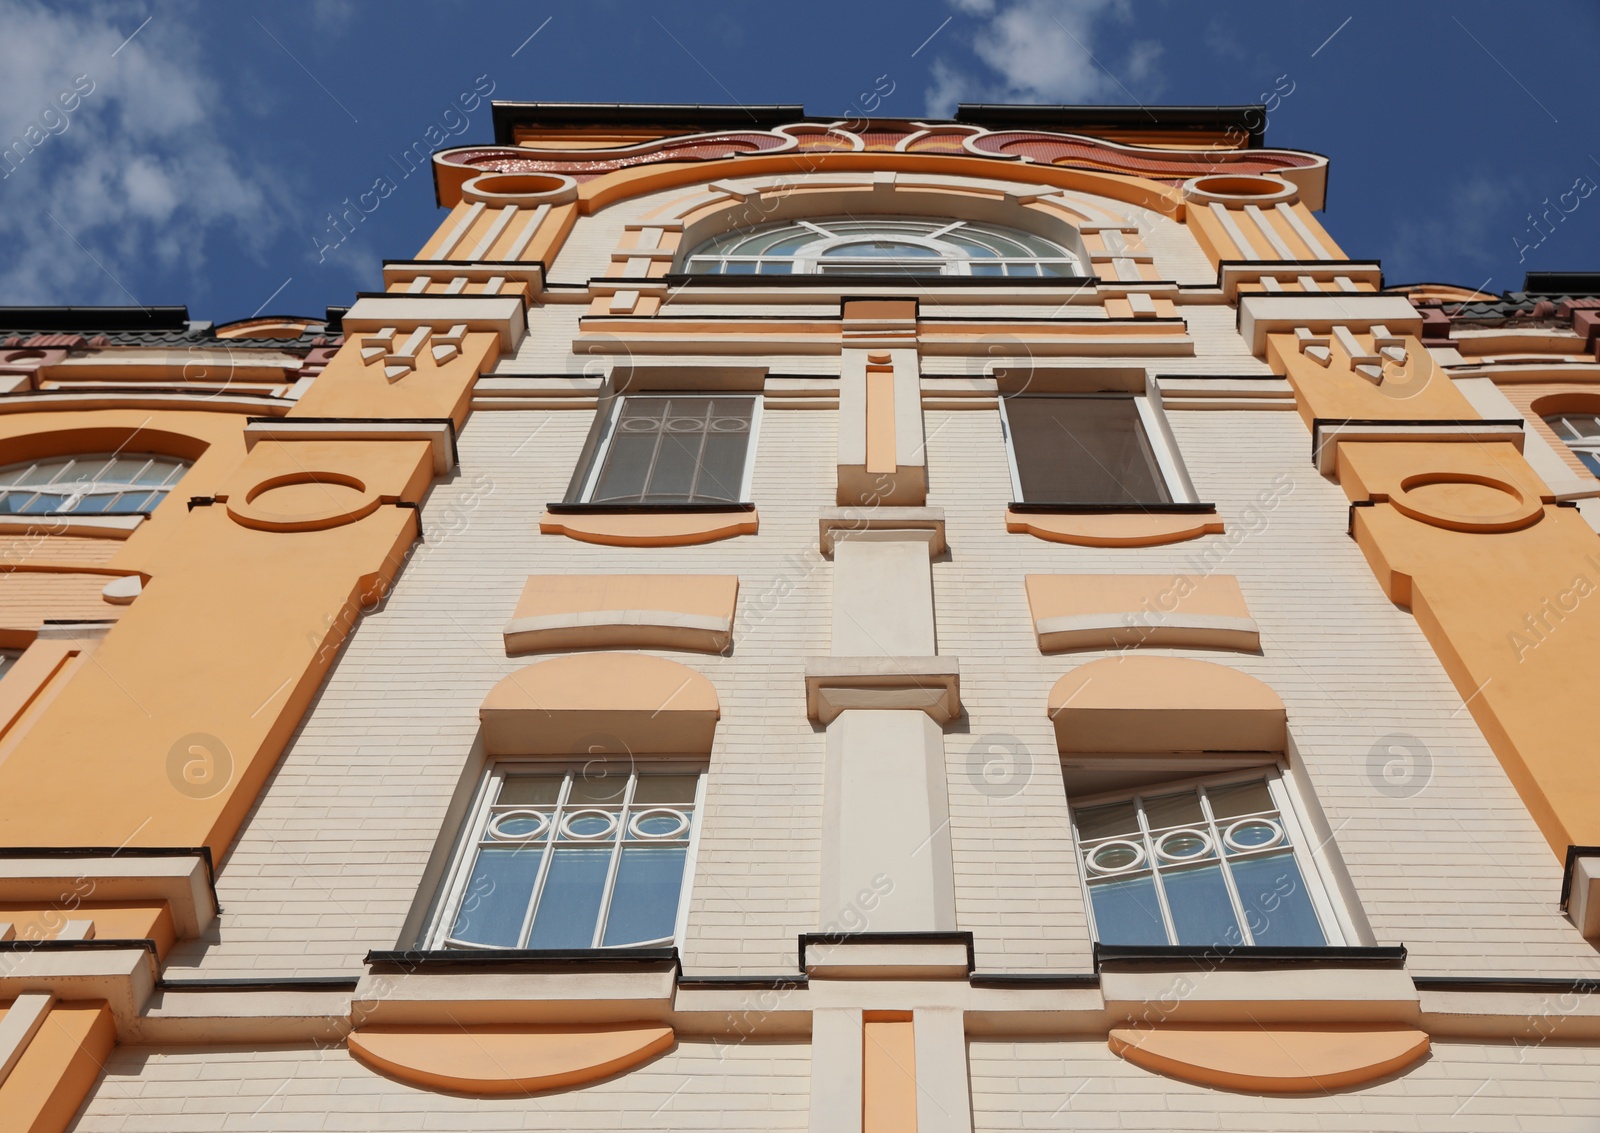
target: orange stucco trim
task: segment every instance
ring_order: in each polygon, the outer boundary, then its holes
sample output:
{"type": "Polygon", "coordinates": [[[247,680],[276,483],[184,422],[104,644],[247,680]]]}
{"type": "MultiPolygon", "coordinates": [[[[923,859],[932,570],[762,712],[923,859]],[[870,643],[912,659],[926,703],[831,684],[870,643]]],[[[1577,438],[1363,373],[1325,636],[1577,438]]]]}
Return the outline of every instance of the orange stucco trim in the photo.
{"type": "Polygon", "coordinates": [[[626,652],[594,652],[554,658],[521,668],[499,681],[482,702],[479,712],[485,748],[491,755],[582,754],[589,752],[589,740],[617,741],[624,750],[642,753],[709,753],[721,707],[714,685],[696,670],[667,659],[626,652]]]}
{"type": "Polygon", "coordinates": [[[1286,744],[1286,708],[1273,689],[1245,673],[1220,664],[1187,658],[1125,655],[1096,660],[1076,668],[1058,680],[1049,693],[1048,708],[1062,753],[1170,753],[1192,751],[1235,751],[1282,752],[1286,744]]]}
{"type": "Polygon", "coordinates": [[[605,513],[574,514],[545,512],[540,521],[540,532],[551,535],[564,535],[583,542],[621,546],[675,546],[707,543],[745,534],[755,534],[759,526],[759,515],[753,510],[718,512],[629,514],[605,513]]]}
{"type": "Polygon", "coordinates": [[[504,635],[507,651],[651,646],[718,652],[730,643],[738,589],[737,575],[539,575],[529,576],[504,635]]]}
{"type": "Polygon", "coordinates": [[[0,1089],[0,1128],[9,1133],[64,1133],[100,1074],[116,1042],[116,1029],[111,1011],[103,1001],[58,1003],[54,1005],[0,1089]]]}
{"type": "Polygon", "coordinates": [[[1259,648],[1259,636],[1236,578],[1230,575],[1166,574],[1042,574],[1025,576],[1025,586],[1036,637],[1042,652],[1134,646],[1176,646],[1254,650],[1259,648]]]}
{"type": "Polygon", "coordinates": [[[1314,1028],[1165,1025],[1157,1027],[1129,1027],[1112,1029],[1108,1042],[1111,1051],[1153,1072],[1212,1087],[1273,1093],[1324,1091],[1363,1084],[1407,1068],[1428,1053],[1431,1041],[1425,1032],[1409,1027],[1322,1026],[1314,1028]]]}
{"type": "Polygon", "coordinates": [[[915,1068],[914,1023],[905,1013],[875,1012],[863,1021],[862,1133],[915,1133],[917,1126],[917,1086],[915,1068]]]}
{"type": "Polygon", "coordinates": [[[1216,515],[1129,513],[1061,514],[1021,513],[1008,509],[1006,515],[1007,532],[1030,534],[1047,541],[1087,546],[1134,547],[1168,544],[1225,532],[1223,521],[1216,515]]]}
{"type": "Polygon", "coordinates": [[[371,1069],[424,1089],[484,1095],[517,1095],[582,1086],[629,1069],[675,1044],[673,1028],[643,1022],[595,1026],[427,1026],[362,1028],[349,1035],[350,1053],[371,1069]]]}

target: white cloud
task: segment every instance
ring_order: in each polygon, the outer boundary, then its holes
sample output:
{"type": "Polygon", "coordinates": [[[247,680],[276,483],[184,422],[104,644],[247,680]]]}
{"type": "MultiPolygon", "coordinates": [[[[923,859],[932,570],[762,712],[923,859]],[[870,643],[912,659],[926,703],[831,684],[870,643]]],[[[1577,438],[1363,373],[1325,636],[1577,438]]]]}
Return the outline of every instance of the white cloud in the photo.
{"type": "Polygon", "coordinates": [[[1149,101],[1160,87],[1157,64],[1163,48],[1153,40],[1136,41],[1117,51],[1097,40],[1098,27],[1106,18],[1125,24],[1133,17],[1127,0],[1016,0],[1002,7],[993,0],[950,0],[964,14],[989,18],[971,39],[972,50],[990,73],[978,75],[964,71],[942,56],[933,63],[933,82],[926,93],[928,114],[948,117],[958,102],[1131,103],[1149,101]]]}
{"type": "Polygon", "coordinates": [[[217,115],[225,90],[207,68],[207,57],[181,4],[152,10],[141,4],[97,0],[70,6],[27,0],[0,0],[0,17],[12,48],[0,76],[0,234],[8,253],[0,268],[0,304],[156,302],[158,297],[139,294],[138,277],[178,270],[193,287],[208,239],[223,238],[246,253],[259,250],[280,221],[287,196],[284,185],[267,168],[245,167],[224,138],[217,115]]]}

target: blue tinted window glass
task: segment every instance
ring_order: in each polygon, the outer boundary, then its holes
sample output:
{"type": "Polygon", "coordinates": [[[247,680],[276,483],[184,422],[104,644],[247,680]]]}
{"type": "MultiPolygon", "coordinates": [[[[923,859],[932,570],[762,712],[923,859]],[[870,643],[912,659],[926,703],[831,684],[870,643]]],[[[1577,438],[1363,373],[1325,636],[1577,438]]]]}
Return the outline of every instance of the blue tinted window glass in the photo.
{"type": "Polygon", "coordinates": [[[1216,945],[1238,945],[1244,943],[1236,921],[1219,866],[1211,866],[1163,872],[1162,879],[1179,944],[1199,946],[1216,945]]]}
{"type": "Polygon", "coordinates": [[[517,847],[513,848],[486,848],[479,851],[451,936],[456,939],[489,946],[515,948],[519,943],[519,936],[540,863],[541,848],[517,847]]]}
{"type": "Polygon", "coordinates": [[[539,903],[528,945],[532,949],[570,949],[591,947],[611,851],[599,848],[562,847],[556,850],[539,903]]]}
{"type": "Polygon", "coordinates": [[[1280,946],[1323,946],[1327,941],[1320,926],[1299,868],[1291,853],[1231,862],[1231,867],[1249,928],[1256,944],[1280,946]]]}
{"type": "Polygon", "coordinates": [[[1102,943],[1124,945],[1163,945],[1169,943],[1162,920],[1152,879],[1147,876],[1093,884],[1090,889],[1098,937],[1102,943]]]}
{"type": "Polygon", "coordinates": [[[684,847],[633,845],[624,849],[614,890],[603,941],[607,947],[672,937],[675,926],[686,851],[684,847]]]}

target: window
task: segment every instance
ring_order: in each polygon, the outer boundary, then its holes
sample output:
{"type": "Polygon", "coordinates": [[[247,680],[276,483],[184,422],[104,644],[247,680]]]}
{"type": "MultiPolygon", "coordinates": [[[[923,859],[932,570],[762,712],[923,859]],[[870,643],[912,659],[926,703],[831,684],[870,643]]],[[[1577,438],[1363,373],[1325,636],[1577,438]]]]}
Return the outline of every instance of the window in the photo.
{"type": "Polygon", "coordinates": [[[674,505],[740,502],[747,498],[750,472],[749,456],[759,420],[759,398],[748,396],[628,395],[615,399],[604,437],[584,482],[579,503],[674,505]]]}
{"type": "Polygon", "coordinates": [[[1185,485],[1184,476],[1147,399],[1136,395],[1018,395],[1002,398],[1002,423],[1009,442],[1014,487],[1018,501],[1032,504],[1115,505],[1133,506],[1174,503],[1174,485],[1185,485]]]}
{"type": "Polygon", "coordinates": [[[189,467],[188,462],[175,457],[147,454],[110,454],[52,458],[0,468],[0,514],[132,514],[152,511],[189,467]]]}
{"type": "Polygon", "coordinates": [[[1341,942],[1332,908],[1314,868],[1303,868],[1304,843],[1278,775],[1158,787],[1131,797],[1087,801],[1072,810],[1075,832],[1097,940],[1107,945],[1212,945],[1319,946],[1341,942]]]}
{"type": "Polygon", "coordinates": [[[1569,413],[1548,416],[1543,419],[1556,434],[1595,476],[1600,477],[1600,415],[1581,413],[1569,413]]]}
{"type": "Polygon", "coordinates": [[[702,772],[695,768],[645,771],[590,761],[577,770],[501,763],[490,770],[471,821],[471,835],[449,887],[431,946],[446,948],[586,949],[669,944],[679,935],[692,859],[702,772]]]}
{"type": "Polygon", "coordinates": [[[692,273],[743,274],[951,275],[1001,277],[1068,277],[1082,274],[1081,261],[1065,248],[1033,234],[1000,226],[942,219],[823,219],[783,223],[726,233],[698,247],[686,260],[685,270],[692,273]]]}

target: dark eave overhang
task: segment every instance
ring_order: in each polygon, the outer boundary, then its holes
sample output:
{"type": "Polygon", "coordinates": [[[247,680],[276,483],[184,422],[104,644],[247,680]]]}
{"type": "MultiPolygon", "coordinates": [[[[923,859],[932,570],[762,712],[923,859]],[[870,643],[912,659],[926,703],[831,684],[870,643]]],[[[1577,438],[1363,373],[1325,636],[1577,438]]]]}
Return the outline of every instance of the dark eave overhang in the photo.
{"type": "Polygon", "coordinates": [[[803,105],[751,105],[511,102],[496,101],[491,104],[495,144],[516,145],[516,128],[575,129],[604,126],[666,129],[697,133],[728,129],[762,129],[806,119],[803,105]]]}
{"type": "MultiPolygon", "coordinates": [[[[609,126],[671,130],[696,133],[736,129],[766,129],[787,123],[835,121],[844,116],[808,116],[802,104],[737,105],[701,104],[563,103],[494,101],[492,105],[495,144],[514,146],[518,127],[560,130],[609,126]]],[[[1131,106],[960,104],[953,121],[995,129],[1019,128],[1090,134],[1102,129],[1128,132],[1230,134],[1245,139],[1247,148],[1262,147],[1267,116],[1263,105],[1207,106],[1131,106]]]]}
{"type": "Polygon", "coordinates": [[[159,331],[181,331],[187,329],[189,320],[187,306],[128,307],[124,306],[53,306],[49,307],[0,307],[0,330],[12,329],[42,332],[159,331]]]}
{"type": "Polygon", "coordinates": [[[1528,295],[1551,296],[1589,296],[1600,295],[1600,272],[1527,272],[1523,292],[1528,295]]]}

